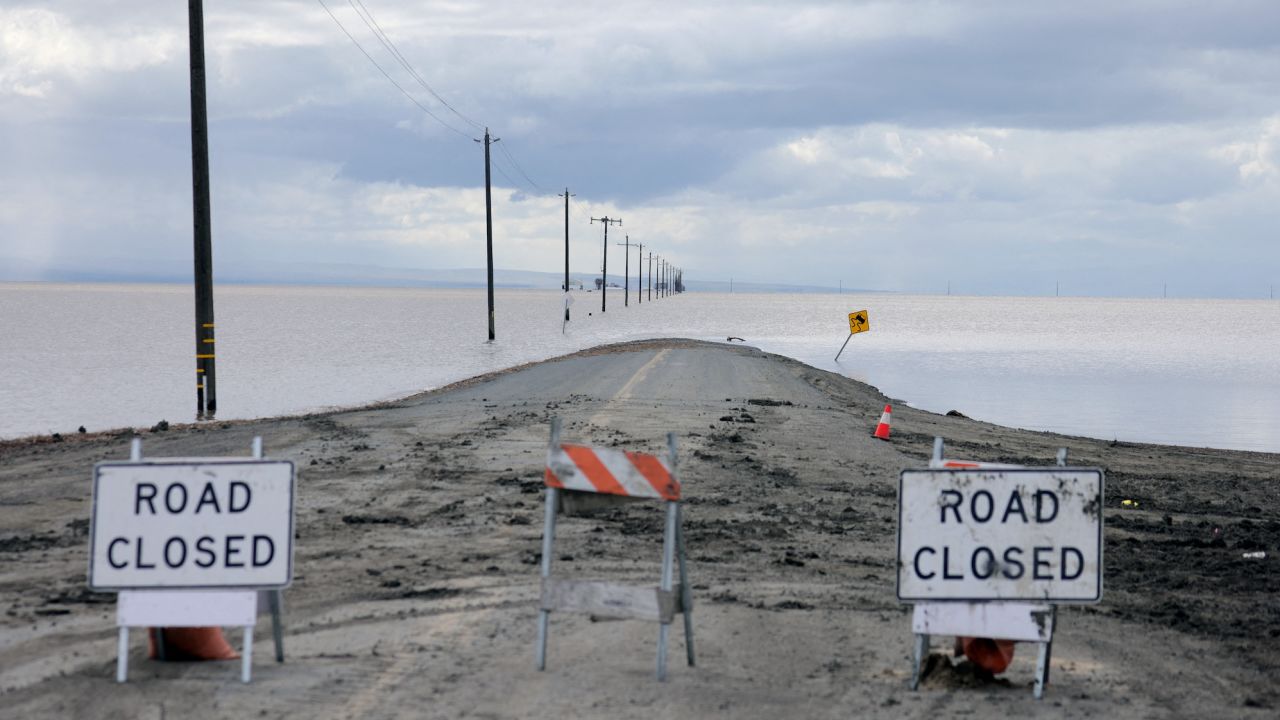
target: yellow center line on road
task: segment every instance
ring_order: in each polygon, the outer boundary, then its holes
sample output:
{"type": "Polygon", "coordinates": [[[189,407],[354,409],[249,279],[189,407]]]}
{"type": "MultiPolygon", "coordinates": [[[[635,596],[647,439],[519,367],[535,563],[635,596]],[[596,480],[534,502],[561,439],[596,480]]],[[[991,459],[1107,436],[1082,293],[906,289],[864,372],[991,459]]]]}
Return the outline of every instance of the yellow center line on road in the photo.
{"type": "Polygon", "coordinates": [[[600,411],[587,420],[589,425],[603,425],[608,423],[603,420],[609,415],[616,405],[631,399],[635,387],[641,383],[652,369],[662,362],[670,352],[670,348],[664,348],[639,369],[635,373],[611,399],[607,401],[600,411]]]}

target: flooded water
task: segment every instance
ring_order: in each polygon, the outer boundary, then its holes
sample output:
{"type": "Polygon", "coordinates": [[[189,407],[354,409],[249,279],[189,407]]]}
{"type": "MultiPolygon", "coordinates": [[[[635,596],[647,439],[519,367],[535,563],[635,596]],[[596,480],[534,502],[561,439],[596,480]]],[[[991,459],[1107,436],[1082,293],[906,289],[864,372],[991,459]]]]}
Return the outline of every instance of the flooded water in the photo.
{"type": "MultiPolygon", "coordinates": [[[[216,293],[219,418],[240,418],[287,414],[395,398],[490,371],[606,343],[653,337],[684,337],[722,341],[729,337],[864,381],[916,407],[942,412],[953,409],[995,423],[1110,439],[1280,452],[1280,301],[1053,298],[994,298],[890,295],[687,294],[623,307],[623,291],[609,291],[607,313],[600,313],[600,293],[574,293],[573,320],[562,334],[562,294],[552,290],[497,291],[497,342],[488,343],[484,290],[220,286],[216,293]],[[868,309],[872,330],[853,337],[838,364],[832,359],[847,335],[847,312],[868,309]]],[[[189,286],[17,284],[0,285],[0,437],[146,425],[193,420],[195,401],[193,302],[189,286]]]]}

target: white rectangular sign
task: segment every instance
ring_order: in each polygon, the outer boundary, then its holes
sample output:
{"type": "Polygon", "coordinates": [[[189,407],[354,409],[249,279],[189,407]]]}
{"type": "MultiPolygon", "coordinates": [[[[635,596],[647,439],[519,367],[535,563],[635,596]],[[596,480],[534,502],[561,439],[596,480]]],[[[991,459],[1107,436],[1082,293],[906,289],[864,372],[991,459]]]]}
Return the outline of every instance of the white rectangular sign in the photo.
{"type": "Polygon", "coordinates": [[[1103,472],[1098,469],[1064,468],[1028,468],[1024,469],[968,469],[903,471],[900,475],[897,595],[904,602],[947,600],[1004,600],[1070,602],[1099,602],[1102,594],[1102,532],[1103,472]]]}
{"type": "Polygon", "coordinates": [[[95,466],[89,576],[89,587],[98,590],[161,588],[280,588],[291,583],[292,567],[294,464],[289,461],[200,459],[128,463],[101,463],[95,466]]]}

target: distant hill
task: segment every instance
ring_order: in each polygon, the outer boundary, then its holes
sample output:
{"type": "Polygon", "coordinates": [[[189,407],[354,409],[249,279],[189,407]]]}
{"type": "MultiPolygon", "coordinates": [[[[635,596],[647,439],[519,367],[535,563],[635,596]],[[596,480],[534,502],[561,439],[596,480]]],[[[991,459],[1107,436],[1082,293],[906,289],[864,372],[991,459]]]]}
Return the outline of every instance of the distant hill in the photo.
{"type": "MultiPolygon", "coordinates": [[[[486,271],[482,268],[429,269],[317,263],[292,263],[287,265],[270,264],[254,267],[227,265],[215,268],[215,282],[236,284],[277,284],[460,288],[486,287],[486,271]]],[[[11,265],[8,272],[0,271],[0,280],[38,280],[56,282],[186,283],[191,281],[191,275],[161,271],[155,273],[133,268],[126,270],[61,271],[38,273],[22,272],[22,266],[11,265]]],[[[494,286],[502,288],[560,289],[564,273],[494,269],[494,286]]],[[[738,282],[732,282],[732,292],[753,293],[835,293],[838,288],[795,284],[738,282]]],[[[727,282],[685,279],[688,292],[730,292],[731,284],[727,282]]],[[[570,272],[570,280],[574,288],[594,289],[598,274],[570,272]]],[[[621,275],[609,274],[609,285],[622,287],[626,281],[621,275]]],[[[845,292],[869,292],[847,288],[845,292]]],[[[636,280],[633,275],[630,280],[634,289],[636,280]]]]}

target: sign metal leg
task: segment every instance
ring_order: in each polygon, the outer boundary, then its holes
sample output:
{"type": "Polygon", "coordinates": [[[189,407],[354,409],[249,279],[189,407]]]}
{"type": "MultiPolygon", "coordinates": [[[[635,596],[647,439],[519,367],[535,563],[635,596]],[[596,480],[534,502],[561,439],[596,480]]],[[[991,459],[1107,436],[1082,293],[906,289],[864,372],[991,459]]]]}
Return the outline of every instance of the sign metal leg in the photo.
{"type": "Polygon", "coordinates": [[[284,663],[284,652],[283,633],[282,612],[283,608],[282,591],[278,590],[268,591],[268,600],[272,623],[272,628],[276,662],[284,663]]]}
{"type": "Polygon", "coordinates": [[[1052,626],[1052,630],[1045,645],[1045,658],[1044,681],[1046,685],[1049,683],[1054,635],[1057,629],[1057,615],[1058,608],[1055,604],[1051,609],[1052,626]]]}
{"type": "Polygon", "coordinates": [[[836,362],[837,361],[853,335],[853,333],[850,333],[842,345],[840,350],[835,357],[836,362]]]}
{"type": "Polygon", "coordinates": [[[917,690],[920,682],[924,663],[927,658],[930,642],[929,634],[915,633],[914,654],[914,666],[910,686],[911,690],[917,690]]]}
{"type": "Polygon", "coordinates": [[[253,626],[245,626],[243,629],[244,636],[242,656],[241,679],[243,683],[249,683],[251,678],[251,673],[253,642],[253,626]]]}
{"type": "Polygon", "coordinates": [[[1038,700],[1043,697],[1044,687],[1047,681],[1048,662],[1049,652],[1049,642],[1039,643],[1039,648],[1034,689],[1034,697],[1038,700]]]}
{"type": "Polygon", "coordinates": [[[117,683],[122,683],[126,682],[128,669],[128,650],[129,630],[127,626],[121,626],[118,630],[118,652],[116,678],[117,683]]]}

